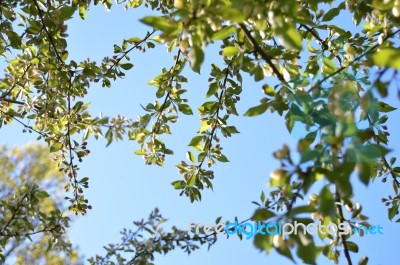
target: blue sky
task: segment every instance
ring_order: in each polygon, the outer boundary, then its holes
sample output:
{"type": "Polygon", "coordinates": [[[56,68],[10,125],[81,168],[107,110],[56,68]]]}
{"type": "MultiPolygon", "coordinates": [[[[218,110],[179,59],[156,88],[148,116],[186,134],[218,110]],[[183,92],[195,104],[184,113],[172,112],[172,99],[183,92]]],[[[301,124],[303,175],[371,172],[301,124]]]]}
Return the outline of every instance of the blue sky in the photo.
{"type": "MultiPolygon", "coordinates": [[[[168,157],[164,167],[145,166],[141,157],[133,154],[138,145],[131,141],[115,142],[106,149],[104,140],[96,141],[92,138],[89,144],[91,153],[80,166],[80,177],[90,176],[90,188],[84,192],[94,208],[85,216],[76,218],[70,230],[70,235],[74,244],[79,245],[81,251],[87,258],[96,254],[105,254],[101,246],[119,242],[121,228],[132,228],[132,221],[147,217],[154,207],[158,207],[163,215],[169,220],[166,226],[175,225],[185,230],[189,221],[193,219],[199,223],[211,223],[219,216],[223,216],[223,220],[232,220],[236,215],[241,221],[251,216],[255,208],[250,202],[258,199],[262,189],[266,190],[270,171],[279,167],[278,162],[272,157],[272,153],[282,147],[284,143],[295,147],[297,133],[291,135],[287,132],[283,118],[269,113],[255,118],[238,117],[230,119],[231,124],[236,126],[241,133],[228,139],[221,139],[224,150],[231,162],[215,166],[214,192],[207,190],[203,192],[202,202],[191,203],[171,187],[170,182],[181,178],[174,166],[185,157],[185,152],[190,150],[187,145],[198,129],[200,123],[194,107],[194,116],[181,116],[179,122],[172,127],[173,135],[164,137],[165,141],[174,151],[176,155],[168,157]]],[[[93,84],[90,88],[87,100],[92,102],[90,112],[95,115],[101,112],[105,115],[113,116],[119,114],[133,119],[144,113],[139,104],[145,104],[155,100],[155,89],[146,83],[160,73],[162,67],[170,67],[173,63],[173,53],[169,54],[162,44],[144,54],[134,50],[130,56],[135,67],[127,73],[127,78],[114,81],[111,89],[101,88],[100,84],[93,84]]],[[[120,44],[124,38],[144,36],[147,29],[137,21],[147,14],[141,10],[124,12],[122,6],[114,6],[109,14],[101,6],[92,7],[85,21],[75,18],[69,22],[69,58],[77,61],[87,58],[98,60],[113,53],[113,44],[120,44]]],[[[370,224],[379,224],[384,227],[384,236],[367,236],[360,240],[354,240],[360,245],[360,254],[352,254],[354,264],[363,255],[369,256],[371,264],[393,264],[392,258],[397,250],[396,240],[399,234],[396,226],[388,221],[386,209],[380,201],[381,197],[386,196],[392,193],[389,182],[384,185],[378,181],[372,184],[368,190],[355,179],[357,200],[367,202],[363,206],[365,214],[371,216],[370,224]]],[[[209,251],[205,248],[188,256],[179,249],[156,259],[156,264],[286,264],[291,264],[288,260],[274,253],[267,255],[254,248],[252,240],[239,241],[235,236],[227,240],[222,236],[215,246],[209,251]]],[[[207,77],[211,62],[221,62],[215,49],[208,49],[201,76],[189,72],[188,95],[189,103],[199,107],[208,89],[207,77]]],[[[249,79],[245,79],[241,100],[238,105],[238,112],[243,113],[250,107],[256,105],[262,96],[261,83],[257,84],[249,79]]],[[[23,134],[18,124],[1,128],[0,136],[8,146],[24,144],[36,140],[35,135],[23,134]]],[[[399,146],[399,140],[395,137],[399,127],[394,121],[400,117],[397,111],[389,115],[390,119],[389,127],[392,131],[391,145],[395,147],[399,146]]],[[[390,98],[391,105],[398,106],[398,99],[390,98]]],[[[322,258],[318,264],[331,264],[327,259],[322,258]]]]}

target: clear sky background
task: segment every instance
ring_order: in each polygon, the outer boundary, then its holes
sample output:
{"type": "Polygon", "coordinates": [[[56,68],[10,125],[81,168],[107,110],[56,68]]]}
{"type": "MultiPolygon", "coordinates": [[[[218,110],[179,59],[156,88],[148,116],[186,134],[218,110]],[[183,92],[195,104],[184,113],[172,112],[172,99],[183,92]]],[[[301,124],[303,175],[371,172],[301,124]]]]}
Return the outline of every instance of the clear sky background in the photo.
{"type": "MultiPolygon", "coordinates": [[[[188,198],[179,196],[179,192],[173,189],[170,183],[181,178],[174,165],[185,158],[185,152],[191,149],[186,145],[196,133],[200,124],[196,109],[193,116],[180,116],[179,122],[172,127],[173,135],[164,137],[167,146],[174,150],[175,155],[167,157],[165,167],[145,166],[142,158],[133,154],[139,145],[131,141],[115,142],[106,149],[106,140],[90,140],[89,145],[91,153],[80,166],[79,176],[90,176],[90,188],[84,192],[94,208],[85,216],[76,218],[70,231],[73,243],[78,246],[87,259],[96,254],[105,254],[102,246],[120,241],[120,229],[132,227],[132,221],[147,217],[155,207],[159,208],[164,217],[170,219],[165,226],[174,225],[185,230],[189,221],[193,219],[199,223],[213,223],[218,216],[223,216],[222,220],[232,220],[236,215],[241,221],[251,216],[255,208],[251,201],[258,200],[262,190],[268,191],[267,185],[270,172],[279,167],[278,162],[271,155],[285,143],[294,148],[300,133],[289,134],[284,124],[284,118],[268,113],[255,118],[239,117],[228,120],[242,133],[227,139],[222,139],[222,146],[231,163],[218,163],[215,167],[214,192],[209,190],[203,191],[203,201],[190,204],[188,198]]],[[[144,113],[140,105],[155,101],[155,89],[146,83],[160,73],[162,67],[172,67],[174,53],[168,54],[165,46],[160,45],[143,54],[136,50],[130,54],[134,68],[129,71],[126,78],[114,81],[111,89],[101,88],[101,84],[91,84],[87,100],[92,102],[90,111],[94,115],[113,116],[120,114],[132,119],[144,113]]],[[[104,56],[113,54],[113,44],[120,44],[124,38],[145,36],[146,30],[151,30],[137,21],[148,13],[142,10],[124,11],[122,6],[114,6],[109,14],[100,6],[92,7],[85,21],[77,17],[69,21],[69,58],[78,61],[88,58],[99,60],[104,56]]],[[[387,220],[387,210],[379,199],[392,193],[389,181],[385,184],[377,181],[367,189],[354,177],[356,201],[368,202],[363,205],[365,214],[372,217],[369,223],[383,226],[384,235],[370,235],[360,239],[351,239],[359,244],[360,254],[351,253],[355,265],[361,256],[366,255],[370,257],[370,264],[392,265],[398,254],[397,240],[400,235],[397,225],[387,220]]],[[[165,256],[158,256],[155,264],[195,264],[290,264],[289,260],[273,252],[269,255],[256,249],[252,240],[240,240],[234,236],[227,240],[222,235],[209,252],[206,247],[189,255],[178,249],[165,256]]],[[[204,99],[208,88],[207,80],[211,63],[216,61],[223,68],[217,50],[212,48],[207,50],[201,76],[187,71],[189,79],[187,96],[192,106],[199,106],[204,99]]],[[[243,85],[242,99],[238,104],[238,112],[242,114],[251,106],[257,105],[262,95],[261,82],[257,84],[247,77],[243,85]]],[[[0,139],[9,146],[25,144],[36,140],[36,135],[24,134],[18,124],[0,129],[0,139]]],[[[390,139],[392,148],[399,146],[398,129],[399,112],[389,113],[389,125],[392,135],[390,139]]],[[[389,103],[399,106],[395,91],[391,91],[389,103]]],[[[318,264],[332,264],[325,257],[319,260],[318,264]]],[[[396,149],[392,154],[399,155],[396,149]]],[[[308,196],[303,203],[307,204],[308,196]]]]}

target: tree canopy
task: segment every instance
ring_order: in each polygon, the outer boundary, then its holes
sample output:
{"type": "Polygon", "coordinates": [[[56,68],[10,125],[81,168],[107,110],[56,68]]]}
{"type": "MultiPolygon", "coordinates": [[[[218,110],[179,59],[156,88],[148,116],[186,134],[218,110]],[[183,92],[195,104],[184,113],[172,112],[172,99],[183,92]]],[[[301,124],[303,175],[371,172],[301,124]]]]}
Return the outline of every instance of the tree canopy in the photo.
{"type": "Polygon", "coordinates": [[[0,202],[1,208],[0,212],[1,220],[0,240],[1,258],[4,261],[14,260],[14,264],[82,264],[76,250],[72,246],[65,234],[71,220],[68,214],[64,214],[63,191],[65,181],[64,176],[51,160],[47,148],[36,145],[27,145],[23,148],[16,148],[8,149],[3,146],[0,147],[0,176],[1,182],[0,189],[1,197],[0,202]]]}
{"type": "MultiPolygon", "coordinates": [[[[178,123],[179,116],[198,114],[200,126],[189,142],[185,160],[176,166],[181,175],[171,186],[192,202],[201,201],[203,189],[213,189],[214,164],[229,162],[229,156],[224,152],[219,139],[232,137],[240,132],[230,117],[242,115],[252,117],[277,112],[290,133],[296,125],[302,128],[303,135],[298,139],[295,151],[285,145],[273,154],[282,166],[271,173],[269,193],[261,192],[252,220],[266,223],[271,220],[309,224],[317,220],[338,225],[348,223],[353,228],[363,225],[369,228],[368,217],[362,213],[362,202],[354,202],[354,178],[358,178],[357,184],[368,185],[376,179],[392,187],[393,194],[385,198],[372,198],[382,201],[388,209],[388,219],[399,221],[399,204],[400,170],[395,157],[390,157],[388,113],[397,109],[384,100],[400,92],[397,80],[400,67],[400,52],[398,48],[400,5],[399,0],[333,1],[301,0],[276,1],[230,0],[127,0],[113,4],[110,0],[98,1],[44,1],[40,0],[20,1],[0,0],[0,52],[4,74],[0,80],[0,127],[16,123],[47,144],[58,169],[66,179],[65,189],[70,212],[85,214],[91,207],[84,194],[90,179],[79,175],[79,165],[90,153],[90,140],[103,136],[109,146],[113,141],[126,139],[137,142],[136,154],[143,157],[146,164],[160,166],[174,153],[164,136],[173,133],[172,124],[178,123]],[[112,87],[114,81],[136,70],[130,57],[133,52],[145,52],[164,45],[175,61],[169,68],[160,69],[160,74],[148,82],[156,89],[154,102],[143,104],[143,114],[137,119],[122,116],[102,117],[91,114],[86,96],[90,87],[100,83],[104,87],[112,87]],[[98,61],[90,59],[75,61],[68,58],[68,20],[90,16],[90,8],[101,3],[108,11],[122,4],[125,9],[145,8],[152,13],[140,19],[148,34],[115,41],[114,53],[98,61]],[[239,114],[237,108],[246,78],[253,78],[264,94],[258,104],[239,114]],[[204,91],[205,98],[200,106],[194,106],[187,96],[188,69],[208,80],[209,86],[204,91]],[[204,73],[203,63],[209,47],[218,49],[220,57],[212,63],[210,73],[204,73]],[[345,17],[351,19],[354,25],[344,25],[340,20],[345,17]],[[308,203],[304,197],[310,193],[312,198],[308,203]]],[[[254,240],[256,247],[268,253],[273,249],[292,260],[294,254],[308,264],[315,264],[319,253],[336,263],[341,255],[352,265],[351,252],[359,252],[358,247],[352,240],[354,233],[345,236],[340,228],[335,235],[318,235],[326,244],[319,246],[312,235],[257,235],[254,240]]],[[[181,240],[214,244],[214,238],[188,237],[184,231],[174,228],[171,234],[156,237],[154,232],[162,218],[155,210],[145,223],[136,223],[139,230],[149,232],[157,246],[152,248],[137,241],[127,231],[127,241],[136,246],[122,249],[135,254],[126,260],[116,255],[116,259],[123,263],[131,259],[132,264],[147,264],[155,252],[168,252],[181,240]]],[[[8,222],[1,225],[2,247],[7,243],[7,235],[18,236],[23,226],[32,229],[28,223],[15,223],[12,228],[8,222]]],[[[51,226],[58,220],[68,221],[66,217],[55,211],[41,215],[40,221],[51,226]]],[[[41,172],[33,172],[33,184],[26,188],[36,192],[36,199],[47,197],[48,192],[36,191],[35,184],[41,183],[41,172]]],[[[8,192],[4,192],[2,205],[11,204],[8,192]]],[[[23,191],[14,203],[25,200],[23,191]]],[[[10,221],[19,210],[13,206],[10,221]]],[[[115,255],[115,249],[110,248],[107,257],[115,255]]],[[[91,260],[101,264],[105,257],[91,260]]],[[[359,264],[369,262],[365,256],[359,264]]],[[[2,177],[8,177],[9,172],[2,172],[2,177]]]]}

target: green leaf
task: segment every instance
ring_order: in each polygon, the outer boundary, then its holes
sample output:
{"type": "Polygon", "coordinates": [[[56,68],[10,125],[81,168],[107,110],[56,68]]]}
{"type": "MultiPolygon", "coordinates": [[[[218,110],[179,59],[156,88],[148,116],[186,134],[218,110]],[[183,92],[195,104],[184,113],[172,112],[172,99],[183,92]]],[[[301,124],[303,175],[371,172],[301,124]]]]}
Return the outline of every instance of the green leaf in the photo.
{"type": "Polygon", "coordinates": [[[326,216],[335,216],[336,212],[335,205],[335,201],[333,196],[329,188],[329,185],[326,185],[321,191],[318,197],[319,211],[321,213],[326,216]]]}
{"type": "Polygon", "coordinates": [[[347,243],[347,246],[349,250],[355,253],[358,253],[359,249],[358,245],[353,242],[349,241],[345,242],[347,243]]]}
{"type": "Polygon", "coordinates": [[[354,208],[352,214],[351,213],[351,218],[356,218],[362,211],[362,207],[360,204],[359,207],[354,208]]]}
{"type": "Polygon", "coordinates": [[[292,113],[288,112],[285,117],[285,124],[289,132],[290,133],[291,133],[293,128],[295,124],[295,119],[293,119],[291,114],[292,113]]]}
{"type": "Polygon", "coordinates": [[[202,121],[199,131],[199,133],[201,133],[208,130],[211,126],[209,123],[210,122],[206,119],[202,121]]]}
{"type": "Polygon", "coordinates": [[[32,64],[37,65],[39,64],[40,60],[37,58],[33,58],[31,61],[32,64]]]}
{"type": "Polygon", "coordinates": [[[347,151],[347,161],[350,162],[365,162],[369,163],[374,161],[378,158],[382,156],[382,151],[386,151],[381,149],[379,145],[373,144],[369,144],[367,145],[363,145],[351,146],[347,151]]]}
{"type": "Polygon", "coordinates": [[[213,42],[214,41],[217,40],[221,40],[225,39],[235,32],[236,30],[234,26],[225,26],[220,30],[214,33],[212,37],[213,42]]]}
{"type": "Polygon", "coordinates": [[[178,107],[180,112],[181,112],[186,115],[193,115],[193,112],[191,108],[188,104],[179,104],[178,107]]]}
{"type": "Polygon", "coordinates": [[[146,155],[147,153],[147,151],[146,150],[138,149],[139,150],[135,150],[134,153],[137,155],[146,155]]]}
{"type": "Polygon", "coordinates": [[[255,235],[254,242],[255,247],[261,250],[267,251],[268,253],[271,251],[272,247],[271,241],[269,240],[270,236],[268,234],[264,235],[258,233],[255,235]]]}
{"type": "Polygon", "coordinates": [[[229,162],[229,161],[226,156],[222,154],[217,154],[219,155],[214,155],[214,156],[218,161],[223,162],[229,162]]]}
{"type": "Polygon", "coordinates": [[[199,45],[195,45],[190,49],[189,53],[190,65],[193,71],[194,71],[200,74],[200,69],[202,64],[204,60],[204,52],[201,47],[197,46],[199,45]]]}
{"type": "Polygon", "coordinates": [[[79,14],[82,20],[83,18],[83,21],[86,17],[86,6],[82,5],[79,7],[79,14]]]}
{"type": "Polygon", "coordinates": [[[10,42],[11,47],[18,49],[20,48],[21,44],[21,39],[19,35],[13,31],[7,31],[7,33],[6,33],[8,38],[10,42]]]}
{"type": "Polygon", "coordinates": [[[249,108],[243,115],[243,116],[247,116],[251,117],[260,115],[264,113],[267,109],[268,108],[268,104],[267,103],[263,103],[259,105],[254,107],[249,108]]]}
{"type": "Polygon", "coordinates": [[[222,52],[223,55],[228,57],[235,56],[239,51],[240,50],[236,47],[232,46],[227,46],[229,47],[225,47],[222,52]]]}
{"type": "Polygon", "coordinates": [[[181,180],[177,180],[179,181],[175,181],[170,184],[176,189],[181,189],[185,188],[186,184],[185,181],[181,180]]]}
{"type": "Polygon", "coordinates": [[[60,17],[65,20],[66,20],[70,19],[73,15],[76,9],[73,7],[67,6],[63,6],[65,7],[60,8],[60,17]]]}
{"type": "Polygon", "coordinates": [[[140,21],[145,24],[151,26],[156,29],[158,29],[169,35],[173,35],[177,33],[179,29],[179,24],[175,21],[172,19],[167,17],[153,16],[147,16],[140,20],[140,21]]]}
{"type": "Polygon", "coordinates": [[[277,30],[277,34],[286,48],[300,51],[302,48],[302,41],[303,39],[299,32],[292,26],[288,25],[284,27],[277,30]]]}
{"type": "Polygon", "coordinates": [[[120,64],[120,67],[124,69],[125,70],[130,70],[133,66],[134,65],[130,63],[126,63],[124,64],[120,64]]]}
{"type": "Polygon", "coordinates": [[[323,57],[323,64],[329,68],[333,70],[336,70],[337,68],[335,64],[329,59],[327,57],[323,57]]]}
{"type": "Polygon", "coordinates": [[[319,158],[320,158],[320,154],[321,155],[319,151],[311,150],[306,150],[308,151],[303,151],[301,154],[301,158],[300,163],[304,163],[310,161],[314,161],[319,158]]]}
{"type": "Polygon", "coordinates": [[[399,211],[399,205],[397,204],[395,205],[393,205],[390,209],[389,207],[388,216],[389,220],[392,220],[397,214],[398,209],[399,211]]]}
{"type": "Polygon", "coordinates": [[[290,250],[290,248],[286,247],[282,249],[278,248],[275,248],[278,253],[288,258],[294,263],[295,263],[295,261],[292,254],[290,250]]]}
{"type": "Polygon", "coordinates": [[[87,177],[82,178],[79,182],[82,183],[86,182],[90,179],[87,177]]]}
{"type": "Polygon", "coordinates": [[[46,191],[39,191],[35,193],[35,197],[40,198],[46,198],[50,196],[46,191]]]}
{"type": "Polygon", "coordinates": [[[189,146],[195,147],[199,145],[203,138],[203,136],[197,136],[193,137],[188,145],[189,146]]]}
{"type": "Polygon", "coordinates": [[[400,51],[397,49],[387,47],[389,48],[383,48],[377,51],[372,57],[373,60],[376,65],[380,67],[389,67],[397,69],[400,69],[400,51]]]}
{"type": "Polygon", "coordinates": [[[257,221],[265,221],[275,216],[275,213],[265,208],[261,208],[263,209],[257,209],[251,218],[252,220],[257,221]]]}
{"type": "Polygon", "coordinates": [[[126,41],[132,44],[136,44],[142,41],[143,40],[139,37],[133,37],[126,40],[126,41]]]}
{"type": "Polygon", "coordinates": [[[189,151],[187,152],[186,153],[186,158],[193,163],[195,162],[195,158],[194,154],[189,151]]]}
{"type": "Polygon", "coordinates": [[[206,97],[207,98],[211,97],[212,96],[216,93],[217,93],[219,87],[218,83],[214,82],[212,83],[211,83],[207,92],[206,97]]]}
{"type": "Polygon", "coordinates": [[[366,186],[368,185],[371,178],[371,169],[369,163],[357,163],[357,168],[359,173],[359,177],[360,181],[366,185],[366,186]]]}
{"type": "Polygon", "coordinates": [[[392,9],[393,7],[393,1],[387,1],[377,0],[373,0],[372,3],[373,8],[378,9],[382,11],[387,11],[392,9]]]}
{"type": "Polygon", "coordinates": [[[221,11],[220,9],[221,14],[220,14],[225,20],[241,23],[245,20],[245,16],[244,16],[242,11],[230,6],[223,6],[221,11]]]}
{"type": "Polygon", "coordinates": [[[196,174],[192,174],[188,181],[187,185],[188,187],[192,187],[195,183],[197,179],[196,174]]]}
{"type": "Polygon", "coordinates": [[[367,265],[368,263],[369,258],[366,256],[364,256],[359,260],[358,265],[367,265]]]}
{"type": "Polygon", "coordinates": [[[266,201],[265,200],[265,194],[263,190],[260,196],[261,203],[262,202],[266,201]]]}
{"type": "Polygon", "coordinates": [[[229,133],[234,134],[240,133],[235,126],[225,126],[227,127],[222,128],[225,132],[229,133]]]}
{"type": "Polygon", "coordinates": [[[268,85],[263,85],[262,88],[263,92],[267,95],[272,97],[275,96],[275,92],[276,93],[274,88],[268,85]]]}
{"type": "Polygon", "coordinates": [[[398,108],[393,107],[388,104],[384,102],[379,101],[379,102],[374,103],[377,104],[378,108],[377,108],[379,112],[390,112],[395,110],[398,108]]]}
{"type": "Polygon", "coordinates": [[[330,21],[339,15],[340,11],[341,10],[337,8],[333,8],[331,9],[323,16],[322,21],[330,21]]]}
{"type": "Polygon", "coordinates": [[[62,149],[63,145],[62,143],[58,142],[55,143],[50,146],[50,152],[56,152],[62,149]]]}
{"type": "Polygon", "coordinates": [[[315,260],[316,260],[317,255],[316,248],[315,244],[312,239],[311,236],[307,236],[303,234],[298,235],[300,243],[299,241],[298,246],[296,253],[302,259],[305,264],[316,264],[315,260]]]}
{"type": "Polygon", "coordinates": [[[67,59],[69,54],[68,51],[63,51],[60,55],[62,61],[66,61],[66,59],[67,59]]]}
{"type": "Polygon", "coordinates": [[[295,215],[305,213],[310,213],[315,212],[315,211],[314,207],[313,207],[306,205],[301,205],[303,206],[298,206],[291,209],[290,214],[295,215]]]}

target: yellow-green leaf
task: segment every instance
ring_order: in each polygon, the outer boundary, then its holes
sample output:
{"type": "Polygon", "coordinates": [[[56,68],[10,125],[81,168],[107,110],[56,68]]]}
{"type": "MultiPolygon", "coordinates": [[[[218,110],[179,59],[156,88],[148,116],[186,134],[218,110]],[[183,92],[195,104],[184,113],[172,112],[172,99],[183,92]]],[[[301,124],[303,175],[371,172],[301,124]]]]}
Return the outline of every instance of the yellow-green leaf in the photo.
{"type": "Polygon", "coordinates": [[[214,33],[212,37],[212,40],[222,40],[228,37],[235,32],[235,27],[233,26],[227,26],[225,27],[224,27],[220,30],[214,33]]]}
{"type": "Polygon", "coordinates": [[[134,153],[137,155],[146,155],[147,153],[147,151],[146,150],[138,149],[137,151],[136,149],[134,153]]]}
{"type": "Polygon", "coordinates": [[[160,30],[170,35],[173,34],[177,32],[179,28],[179,24],[177,22],[170,18],[165,17],[153,16],[147,16],[140,20],[143,23],[152,27],[160,30]]]}
{"type": "Polygon", "coordinates": [[[392,67],[390,68],[400,69],[400,52],[398,49],[390,48],[383,48],[373,55],[373,60],[376,65],[380,67],[392,67]]]}
{"type": "Polygon", "coordinates": [[[53,144],[50,146],[50,152],[56,152],[62,149],[63,144],[59,142],[57,142],[53,144]]]}
{"type": "Polygon", "coordinates": [[[228,57],[235,56],[239,51],[240,50],[236,47],[232,46],[227,46],[229,47],[225,47],[222,52],[223,55],[228,57]]]}
{"type": "Polygon", "coordinates": [[[251,117],[253,116],[257,116],[262,114],[267,110],[268,106],[268,104],[264,103],[257,106],[251,108],[246,111],[246,112],[242,115],[251,117]]]}
{"type": "Polygon", "coordinates": [[[190,64],[190,65],[194,72],[200,73],[201,64],[203,63],[204,59],[204,53],[201,47],[194,45],[190,50],[189,54],[190,64]]]}
{"type": "Polygon", "coordinates": [[[288,48],[289,49],[301,50],[302,46],[302,37],[298,31],[296,31],[294,27],[289,26],[285,26],[284,28],[278,29],[276,33],[277,33],[284,46],[288,48]]]}

